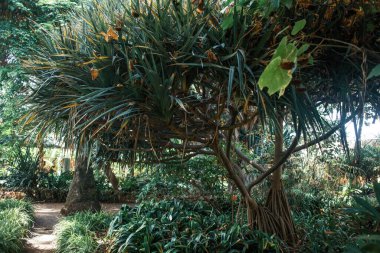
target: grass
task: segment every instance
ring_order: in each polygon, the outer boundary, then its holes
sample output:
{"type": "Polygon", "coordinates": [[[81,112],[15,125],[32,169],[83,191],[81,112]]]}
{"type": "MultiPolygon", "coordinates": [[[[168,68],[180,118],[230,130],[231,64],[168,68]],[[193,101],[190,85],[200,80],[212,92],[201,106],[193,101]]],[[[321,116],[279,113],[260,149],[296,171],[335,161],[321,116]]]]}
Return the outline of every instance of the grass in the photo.
{"type": "Polygon", "coordinates": [[[99,251],[99,245],[98,241],[99,237],[99,234],[105,234],[106,231],[111,220],[111,216],[104,212],[93,213],[89,212],[81,212],[71,216],[67,217],[60,221],[57,225],[55,229],[57,236],[57,253],[70,253],[74,252],[79,253],[93,253],[99,251]]]}
{"type": "Polygon", "coordinates": [[[26,236],[33,223],[33,210],[32,205],[28,202],[20,200],[8,199],[4,200],[0,200],[0,252],[5,253],[15,253],[22,252],[23,247],[22,238],[26,236]]]}

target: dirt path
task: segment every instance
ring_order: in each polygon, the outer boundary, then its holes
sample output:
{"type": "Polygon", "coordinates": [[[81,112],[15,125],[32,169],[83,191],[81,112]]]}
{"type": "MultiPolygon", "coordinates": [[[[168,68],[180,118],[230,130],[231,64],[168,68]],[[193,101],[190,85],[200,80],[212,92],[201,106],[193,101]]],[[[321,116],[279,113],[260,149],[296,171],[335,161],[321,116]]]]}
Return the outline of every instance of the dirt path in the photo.
{"type": "MultiPolygon", "coordinates": [[[[54,233],[54,227],[58,222],[61,216],[60,211],[63,206],[63,203],[43,203],[41,204],[34,204],[35,212],[34,214],[35,218],[35,223],[31,233],[30,237],[26,239],[25,249],[24,252],[27,253],[51,253],[55,252],[56,248],[56,237],[54,233]]],[[[102,205],[102,210],[112,213],[116,213],[120,208],[121,204],[111,204],[107,203],[102,205]]]]}

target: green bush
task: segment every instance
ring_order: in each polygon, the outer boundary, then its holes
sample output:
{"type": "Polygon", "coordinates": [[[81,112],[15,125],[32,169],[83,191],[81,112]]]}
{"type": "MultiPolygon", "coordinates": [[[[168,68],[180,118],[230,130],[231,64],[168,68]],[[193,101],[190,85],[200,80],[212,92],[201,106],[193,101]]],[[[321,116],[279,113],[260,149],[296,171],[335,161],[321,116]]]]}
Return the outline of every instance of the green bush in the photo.
{"type": "Polygon", "coordinates": [[[23,245],[22,242],[22,238],[26,236],[28,232],[32,225],[33,221],[32,215],[33,213],[33,209],[30,203],[24,201],[9,199],[5,200],[0,200],[0,252],[5,253],[15,253],[22,252],[23,245]]]}
{"type": "Polygon", "coordinates": [[[134,193],[139,193],[144,186],[149,182],[149,177],[144,175],[139,175],[132,177],[126,177],[121,179],[120,181],[120,185],[121,189],[123,192],[134,193]]]}
{"type": "Polygon", "coordinates": [[[152,168],[148,175],[146,175],[144,179],[141,174],[137,180],[129,179],[122,183],[122,189],[131,189],[136,186],[139,201],[155,198],[156,199],[162,199],[175,197],[178,198],[194,198],[198,199],[202,197],[212,198],[216,198],[220,196],[224,196],[225,188],[226,188],[223,184],[224,171],[218,164],[214,157],[199,156],[191,159],[185,163],[181,164],[158,164],[152,168]]]}
{"type": "Polygon", "coordinates": [[[28,147],[24,150],[18,146],[11,155],[10,162],[10,166],[8,169],[9,174],[7,178],[6,187],[36,187],[38,179],[38,168],[39,160],[37,155],[33,155],[31,151],[28,147]]]}
{"type": "Polygon", "coordinates": [[[138,207],[132,208],[124,205],[121,210],[111,223],[108,233],[109,239],[109,250],[112,252],[224,252],[277,252],[279,249],[279,243],[276,239],[258,231],[254,231],[247,226],[235,223],[231,224],[231,214],[219,214],[210,206],[203,202],[189,202],[174,200],[170,201],[152,202],[143,202],[138,207]]]}
{"type": "Polygon", "coordinates": [[[72,179],[72,172],[65,172],[58,175],[54,170],[45,171],[40,169],[38,164],[39,160],[38,155],[32,154],[30,147],[22,148],[19,146],[17,146],[11,155],[9,162],[9,166],[7,170],[7,175],[3,178],[6,180],[5,185],[8,188],[30,188],[37,189],[35,188],[51,189],[68,190],[70,183],[72,179]]]}
{"type": "Polygon", "coordinates": [[[305,212],[295,213],[294,217],[301,243],[299,250],[301,252],[310,252],[314,253],[325,252],[341,252],[345,245],[350,241],[353,234],[353,231],[350,225],[350,217],[346,214],[344,212],[327,210],[327,211],[319,210],[319,213],[305,212]]]}
{"type": "Polygon", "coordinates": [[[34,210],[32,204],[29,202],[20,200],[12,199],[2,199],[4,200],[0,200],[0,211],[7,210],[7,209],[18,208],[22,211],[26,213],[32,218],[34,210]]]}
{"type": "MultiPolygon", "coordinates": [[[[366,199],[356,196],[352,196],[356,204],[353,208],[346,209],[347,213],[352,214],[352,220],[358,221],[362,224],[365,224],[364,228],[364,232],[365,233],[361,232],[362,235],[357,236],[354,241],[349,244],[346,249],[346,252],[374,253],[380,251],[380,234],[379,236],[380,228],[380,183],[374,183],[373,186],[374,195],[375,199],[367,198],[366,199]]],[[[360,226],[361,231],[364,226],[360,226]]]]}
{"type": "Polygon", "coordinates": [[[37,183],[36,187],[38,188],[51,189],[68,190],[72,179],[73,178],[73,174],[70,170],[70,172],[64,172],[58,175],[55,171],[51,170],[49,171],[40,171],[36,174],[38,175],[37,179],[37,183]]]}
{"type": "Polygon", "coordinates": [[[102,212],[95,213],[85,212],[81,212],[71,216],[67,217],[60,221],[57,225],[55,229],[55,233],[57,234],[57,253],[70,253],[74,252],[79,253],[89,253],[100,252],[99,243],[97,242],[99,234],[105,234],[107,227],[111,220],[111,216],[106,213],[102,212]]]}

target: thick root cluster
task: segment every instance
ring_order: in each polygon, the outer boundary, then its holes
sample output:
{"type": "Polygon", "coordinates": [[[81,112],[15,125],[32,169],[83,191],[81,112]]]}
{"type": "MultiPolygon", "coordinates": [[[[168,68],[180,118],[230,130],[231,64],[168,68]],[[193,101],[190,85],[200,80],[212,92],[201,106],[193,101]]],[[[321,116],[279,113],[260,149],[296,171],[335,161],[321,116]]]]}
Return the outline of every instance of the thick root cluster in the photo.
{"type": "Polygon", "coordinates": [[[290,245],[294,245],[297,240],[295,227],[292,219],[291,214],[290,207],[283,189],[276,189],[272,187],[270,190],[267,201],[265,207],[258,206],[254,211],[254,222],[258,229],[270,234],[275,234],[290,245]]]}

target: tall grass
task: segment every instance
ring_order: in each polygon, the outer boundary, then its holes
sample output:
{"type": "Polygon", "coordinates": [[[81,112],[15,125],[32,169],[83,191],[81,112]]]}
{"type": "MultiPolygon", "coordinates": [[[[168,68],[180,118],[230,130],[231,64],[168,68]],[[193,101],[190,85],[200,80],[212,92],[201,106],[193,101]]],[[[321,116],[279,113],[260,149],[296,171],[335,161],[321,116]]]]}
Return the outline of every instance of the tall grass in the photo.
{"type": "Polygon", "coordinates": [[[33,209],[32,205],[28,202],[23,201],[19,200],[9,199],[4,200],[0,200],[0,252],[5,253],[15,253],[22,252],[23,246],[22,242],[22,238],[26,236],[33,223],[33,209]]]}
{"type": "Polygon", "coordinates": [[[111,220],[111,216],[108,214],[103,212],[95,213],[86,212],[82,212],[65,218],[58,223],[55,229],[57,236],[57,253],[70,253],[74,252],[79,253],[90,253],[99,252],[99,243],[97,242],[99,233],[105,233],[111,220]]]}

